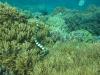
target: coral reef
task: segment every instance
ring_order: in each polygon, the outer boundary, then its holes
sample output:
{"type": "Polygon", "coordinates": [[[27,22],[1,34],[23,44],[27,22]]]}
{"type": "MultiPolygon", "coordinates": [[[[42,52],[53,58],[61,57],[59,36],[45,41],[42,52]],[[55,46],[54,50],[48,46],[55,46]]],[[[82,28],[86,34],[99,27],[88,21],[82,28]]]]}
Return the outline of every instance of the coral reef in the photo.
{"type": "MultiPolygon", "coordinates": [[[[43,23],[39,22],[38,26],[39,28],[37,32],[36,31],[37,26],[35,25],[37,25],[35,21],[35,18],[32,22],[28,21],[28,18],[23,14],[22,13],[24,12],[20,12],[18,11],[14,8],[6,4],[0,4],[0,64],[4,65],[8,70],[7,71],[11,70],[12,71],[13,71],[15,75],[21,75],[27,72],[27,75],[29,71],[27,70],[32,70],[29,68],[32,68],[33,63],[35,64],[39,59],[43,58],[43,56],[47,54],[47,51],[43,52],[36,46],[34,38],[35,38],[41,42],[41,43],[45,45],[44,39],[48,37],[47,34],[48,36],[48,31],[45,27],[43,23]],[[32,57],[30,56],[31,54],[32,56],[32,57]],[[41,56],[42,54],[42,58],[41,56]]],[[[2,74],[2,69],[0,73],[2,74]]],[[[49,40],[48,41],[49,43],[49,40]]]]}
{"type": "Polygon", "coordinates": [[[70,40],[76,40],[81,42],[84,41],[82,42],[87,42],[91,41],[92,42],[93,41],[93,37],[91,33],[85,30],[78,30],[70,32],[69,36],[70,38],[70,40]]]}
{"type": "Polygon", "coordinates": [[[94,7],[90,8],[87,10],[83,12],[77,11],[73,11],[66,8],[58,8],[53,12],[50,14],[43,15],[39,15],[35,14],[30,17],[27,17],[31,15],[29,14],[25,14],[23,11],[19,11],[18,9],[7,4],[0,3],[0,75],[99,75],[100,73],[100,25],[100,21],[99,16],[100,18],[100,8],[94,7]]]}
{"type": "Polygon", "coordinates": [[[48,17],[47,22],[46,20],[47,25],[50,25],[48,26],[52,29],[51,30],[50,32],[54,34],[52,34],[52,37],[53,35],[56,40],[60,38],[61,41],[61,39],[63,40],[67,40],[69,38],[68,34],[73,31],[81,30],[85,30],[92,34],[94,36],[99,36],[100,34],[100,18],[99,20],[100,14],[100,8],[95,6],[90,6],[89,8],[83,11],[73,10],[72,10],[65,8],[61,8],[59,7],[54,10],[48,17]]]}
{"type": "Polygon", "coordinates": [[[82,29],[84,29],[88,31],[94,35],[100,35],[100,31],[99,33],[100,29],[100,24],[99,26],[100,22],[100,18],[99,20],[100,16],[100,10],[99,6],[98,8],[94,6],[90,6],[92,7],[88,7],[90,8],[82,12],[74,12],[74,16],[72,12],[72,16],[68,18],[67,16],[64,18],[69,30],[70,31],[82,29]]]}
{"type": "Polygon", "coordinates": [[[24,15],[26,14],[22,13],[19,14],[17,10],[15,9],[17,8],[11,7],[7,4],[4,4],[0,3],[0,23],[4,22],[6,19],[6,21],[10,21],[15,22],[13,21],[23,22],[27,22],[26,18],[27,19],[26,15],[25,17],[24,15]],[[6,7],[5,8],[5,6],[6,6],[6,7]]]}
{"type": "Polygon", "coordinates": [[[55,39],[55,41],[58,40],[65,41],[67,37],[68,32],[67,34],[67,32],[68,28],[66,24],[65,23],[64,19],[63,19],[61,14],[56,14],[58,15],[51,16],[49,17],[47,21],[46,20],[47,25],[49,25],[50,30],[51,28],[50,34],[51,34],[53,39],[55,39]]]}

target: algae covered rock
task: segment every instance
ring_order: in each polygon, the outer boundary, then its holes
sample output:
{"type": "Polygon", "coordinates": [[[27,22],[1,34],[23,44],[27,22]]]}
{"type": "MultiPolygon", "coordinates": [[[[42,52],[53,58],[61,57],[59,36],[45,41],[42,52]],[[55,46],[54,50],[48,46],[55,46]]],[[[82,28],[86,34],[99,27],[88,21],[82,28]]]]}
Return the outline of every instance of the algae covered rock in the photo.
{"type": "MultiPolygon", "coordinates": [[[[91,42],[94,37],[92,35],[90,31],[88,31],[89,28],[86,29],[86,31],[84,27],[81,26],[91,25],[92,24],[91,22],[92,20],[91,16],[92,15],[88,14],[89,17],[87,19],[86,15],[87,17],[86,12],[82,17],[80,14],[69,16],[73,13],[72,12],[68,14],[66,10],[63,9],[63,10],[60,9],[52,15],[48,15],[48,18],[46,15],[46,19],[41,18],[37,18],[31,17],[32,18],[27,18],[27,15],[22,12],[23,11],[18,11],[17,8],[11,7],[10,5],[1,3],[0,6],[0,75],[59,75],[59,74],[63,75],[72,74],[70,75],[87,74],[92,75],[96,73],[98,75],[100,74],[99,71],[100,65],[99,67],[100,55],[100,44],[99,42],[93,43],[89,43],[87,42],[91,42]],[[89,22],[89,18],[90,19],[91,21],[89,22]],[[68,40],[68,41],[65,40],[69,39],[68,40]],[[86,22],[87,24],[85,25],[86,22]]],[[[95,37],[96,40],[100,40],[100,37],[98,36],[95,37]]],[[[99,24],[99,20],[98,21],[94,21],[93,24],[96,22],[95,26],[97,23],[99,24]]],[[[94,15],[94,18],[98,19],[100,17],[98,16],[98,18],[94,15]]],[[[98,31],[99,28],[96,30],[98,31]]],[[[39,15],[38,15],[39,17],[41,16],[39,15]]],[[[99,25],[98,25],[97,27],[99,27],[99,25]]]]}
{"type": "Polygon", "coordinates": [[[93,37],[91,33],[86,30],[78,30],[70,32],[69,36],[71,40],[76,40],[82,42],[82,41],[85,42],[93,41],[93,37]]]}
{"type": "Polygon", "coordinates": [[[53,39],[58,40],[66,40],[67,35],[67,31],[68,29],[65,23],[64,19],[63,19],[61,14],[56,14],[58,15],[51,16],[49,17],[46,23],[47,23],[47,26],[48,24],[51,30],[50,32],[53,38],[53,39]]]}
{"type": "Polygon", "coordinates": [[[80,12],[79,11],[74,13],[74,14],[74,16],[73,13],[71,13],[73,16],[69,17],[69,19],[66,15],[65,20],[66,25],[67,23],[68,29],[69,31],[73,31],[77,30],[82,29],[86,30],[90,32],[94,35],[98,35],[96,36],[100,35],[100,18],[99,20],[100,16],[100,8],[99,7],[95,7],[95,8],[91,6],[90,8],[84,11],[80,12]]]}
{"type": "Polygon", "coordinates": [[[27,16],[25,16],[25,14],[21,12],[19,14],[18,9],[17,11],[15,7],[11,7],[11,6],[5,3],[6,4],[0,3],[0,23],[7,21],[11,21],[12,22],[16,21],[21,22],[27,22],[27,16]]]}
{"type": "MultiPolygon", "coordinates": [[[[15,8],[14,8],[7,4],[2,4],[1,2],[0,7],[0,67],[2,63],[2,65],[7,69],[7,73],[8,72],[12,71],[14,74],[15,75],[30,75],[31,72],[34,72],[32,71],[34,66],[31,66],[37,63],[36,62],[40,61],[38,60],[42,58],[40,54],[39,53],[40,49],[36,46],[34,38],[37,38],[38,41],[43,44],[46,44],[47,40],[45,42],[45,38],[49,37],[48,36],[48,28],[46,28],[44,23],[40,22],[38,24],[38,29],[36,32],[37,25],[35,19],[33,19],[30,21],[28,20],[27,15],[26,16],[23,12],[19,11],[15,8]]],[[[1,69],[1,72],[0,73],[4,72],[1,69]]],[[[6,74],[9,75],[9,74],[10,73],[6,74]]],[[[6,75],[5,73],[4,75],[6,75]]],[[[49,43],[49,40],[48,41],[49,43]]],[[[0,68],[2,69],[1,67],[0,68]]]]}

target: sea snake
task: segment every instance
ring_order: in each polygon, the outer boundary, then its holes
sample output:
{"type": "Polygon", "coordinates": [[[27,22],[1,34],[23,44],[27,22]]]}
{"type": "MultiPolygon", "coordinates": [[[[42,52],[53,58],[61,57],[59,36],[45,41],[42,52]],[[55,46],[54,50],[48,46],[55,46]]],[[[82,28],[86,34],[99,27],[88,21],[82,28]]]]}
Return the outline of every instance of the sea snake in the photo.
{"type": "Polygon", "coordinates": [[[49,53],[48,49],[43,46],[43,45],[38,42],[37,37],[37,33],[39,29],[39,23],[37,19],[36,22],[36,28],[34,41],[36,45],[40,50],[41,48],[40,54],[39,52],[40,56],[42,56],[43,57],[49,53]]]}

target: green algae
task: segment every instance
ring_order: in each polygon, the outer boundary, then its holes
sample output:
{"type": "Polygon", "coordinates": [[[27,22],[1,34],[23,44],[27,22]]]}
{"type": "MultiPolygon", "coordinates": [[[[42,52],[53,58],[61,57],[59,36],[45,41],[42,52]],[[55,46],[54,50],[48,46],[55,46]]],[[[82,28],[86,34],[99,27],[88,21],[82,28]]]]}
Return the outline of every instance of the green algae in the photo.
{"type": "MultiPolygon", "coordinates": [[[[77,29],[82,29],[82,27],[78,28],[79,25],[81,25],[79,22],[80,19],[79,19],[80,15],[76,13],[75,16],[72,12],[73,15],[67,17],[66,11],[68,13],[69,13],[69,9],[68,11],[64,9],[63,10],[59,9],[59,11],[53,14],[55,16],[49,15],[47,16],[52,19],[55,19],[51,17],[56,17],[58,21],[56,21],[57,23],[51,21],[51,19],[49,22],[49,18],[47,21],[41,21],[41,18],[38,22],[38,29],[37,27],[36,18],[31,18],[27,17],[27,15],[21,11],[19,11],[15,8],[7,4],[2,4],[1,2],[0,7],[0,75],[99,75],[100,71],[100,43],[98,42],[86,42],[91,39],[93,34],[91,33],[94,31],[88,31],[88,29],[79,30],[77,29]],[[56,38],[58,38],[57,36],[53,36],[57,33],[53,34],[51,34],[51,32],[55,32],[55,30],[51,28],[53,27],[61,28],[62,25],[68,25],[67,31],[65,27],[64,30],[65,34],[72,33],[72,34],[77,33],[77,31],[82,35],[84,35],[80,38],[79,36],[81,35],[77,35],[77,37],[78,38],[74,38],[76,37],[76,35],[72,36],[71,39],[68,39],[63,42],[62,40],[56,38]],[[49,52],[46,56],[42,57],[41,56],[40,54],[41,50],[36,46],[34,38],[36,38],[43,46],[48,48],[49,52]],[[62,12],[62,18],[58,19],[60,17],[56,14],[61,12],[64,11],[64,15],[62,12]],[[75,29],[73,31],[71,28],[72,24],[73,25],[75,29]],[[85,42],[80,42],[79,39],[83,39],[81,40],[85,42]],[[71,40],[75,39],[77,40],[75,41],[71,41],[71,40]],[[63,22],[58,22],[59,20],[63,22]],[[79,17],[75,17],[78,15],[79,17]],[[64,16],[65,14],[66,16],[66,17],[64,16]]],[[[95,20],[96,22],[95,26],[96,25],[100,24],[97,21],[98,15],[97,18],[93,18],[94,22],[95,20]]],[[[85,15],[85,19],[88,20],[85,24],[89,22],[90,23],[89,19],[91,18],[91,17],[87,19],[86,18],[86,16],[85,15]]],[[[58,31],[62,34],[63,32],[62,28],[58,31]]],[[[88,15],[89,17],[91,13],[89,12],[84,12],[89,14],[88,15]]],[[[92,20],[90,25],[89,23],[90,27],[92,23],[92,20]]],[[[96,15],[95,13],[94,17],[96,15]]],[[[83,20],[84,19],[80,20],[83,21],[83,20]]],[[[99,10],[95,11],[96,12],[99,10]]],[[[92,15],[94,14],[93,12],[92,15]]]]}

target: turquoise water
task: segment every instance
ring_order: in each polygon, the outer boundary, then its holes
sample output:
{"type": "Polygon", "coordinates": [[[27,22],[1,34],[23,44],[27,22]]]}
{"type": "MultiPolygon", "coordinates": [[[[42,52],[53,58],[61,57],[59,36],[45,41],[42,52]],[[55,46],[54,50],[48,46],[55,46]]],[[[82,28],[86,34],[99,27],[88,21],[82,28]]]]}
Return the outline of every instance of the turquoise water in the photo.
{"type": "Polygon", "coordinates": [[[59,7],[66,7],[71,9],[75,9],[82,10],[87,8],[88,6],[93,5],[100,6],[100,0],[84,0],[85,2],[83,6],[79,6],[78,3],[79,5],[79,0],[0,0],[0,1],[9,3],[10,4],[19,8],[32,11],[34,12],[35,11],[48,11],[49,12],[53,10],[54,8],[59,7]]]}

